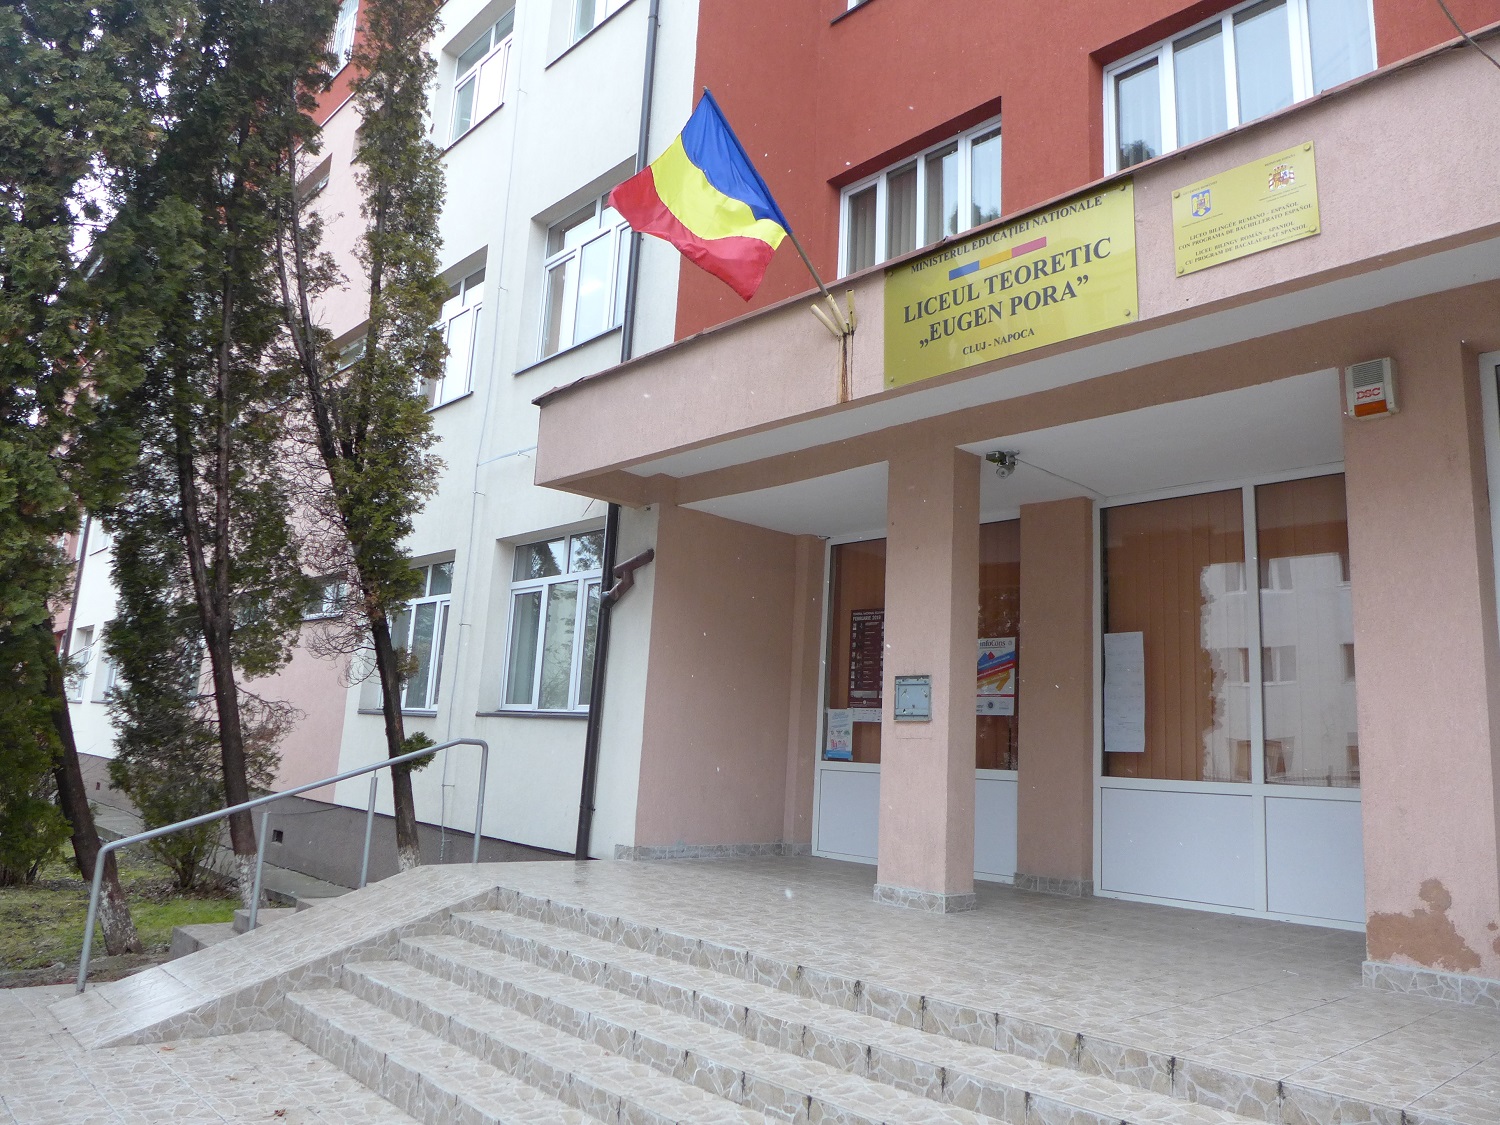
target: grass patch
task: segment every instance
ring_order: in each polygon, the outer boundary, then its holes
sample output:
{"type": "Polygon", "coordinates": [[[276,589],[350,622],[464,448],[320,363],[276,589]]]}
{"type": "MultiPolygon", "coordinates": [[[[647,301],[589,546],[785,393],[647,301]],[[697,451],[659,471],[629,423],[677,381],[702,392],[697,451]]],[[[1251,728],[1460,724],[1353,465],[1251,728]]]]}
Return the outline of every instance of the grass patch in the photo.
{"type": "MultiPolygon", "coordinates": [[[[76,966],[81,950],[90,886],[80,878],[70,858],[47,864],[34,885],[0,888],[0,972],[39,969],[57,965],[76,966]]],[[[175,925],[231,921],[239,899],[229,890],[212,886],[184,894],[176,889],[168,869],[139,848],[128,848],[118,855],[122,882],[139,935],[149,954],[165,954],[175,925]]],[[[96,955],[104,955],[103,933],[96,929],[94,948],[96,955]]]]}

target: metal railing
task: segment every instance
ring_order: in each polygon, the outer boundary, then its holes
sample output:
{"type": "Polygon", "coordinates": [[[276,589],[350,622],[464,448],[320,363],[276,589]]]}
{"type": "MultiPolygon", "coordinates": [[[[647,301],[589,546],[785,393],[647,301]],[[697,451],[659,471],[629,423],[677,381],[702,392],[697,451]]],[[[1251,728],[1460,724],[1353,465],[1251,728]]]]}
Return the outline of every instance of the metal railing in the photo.
{"type": "MultiPolygon", "coordinates": [[[[461,738],[377,762],[179,822],[105,843],[97,854],[78,974],[76,992],[82,993],[85,989],[106,859],[109,854],[129,846],[223,819],[234,814],[366,774],[372,774],[367,808],[359,888],[366,886],[379,771],[419,759],[459,745],[479,746],[481,753],[471,864],[478,864],[487,776],[489,747],[485,739],[461,738]]],[[[257,921],[269,814],[262,812],[248,929],[254,930],[257,921]]]]}

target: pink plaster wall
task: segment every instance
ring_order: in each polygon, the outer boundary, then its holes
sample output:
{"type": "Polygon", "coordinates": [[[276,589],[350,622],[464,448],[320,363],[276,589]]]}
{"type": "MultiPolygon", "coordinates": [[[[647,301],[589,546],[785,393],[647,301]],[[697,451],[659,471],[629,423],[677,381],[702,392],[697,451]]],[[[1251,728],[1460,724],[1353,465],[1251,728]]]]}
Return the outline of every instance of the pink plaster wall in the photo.
{"type": "Polygon", "coordinates": [[[974,367],[890,393],[883,390],[883,270],[879,268],[840,282],[838,288],[853,290],[859,319],[853,358],[854,401],[840,405],[836,395],[836,345],[798,297],[545,396],[540,418],[537,482],[587,490],[612,470],[802,419],[869,409],[878,398],[882,413],[852,427],[854,433],[899,422],[901,397],[1060,353],[1385,265],[1423,253],[1495,236],[1500,224],[1500,147],[1475,143],[1500,115],[1500,89],[1488,63],[1471,51],[1447,51],[1409,66],[1379,73],[1340,91],[1150,163],[1134,171],[1140,321],[1135,325],[974,367]],[[1317,146],[1321,234],[1179,279],[1173,262],[1170,192],[1225,169],[1310,140],[1317,146]],[[587,443],[571,439],[583,431],[596,436],[587,443]]]}
{"type": "Polygon", "coordinates": [[[890,461],[887,506],[884,698],[878,848],[878,883],[938,894],[961,894],[973,890],[974,849],[975,751],[974,669],[978,635],[979,525],[979,458],[948,446],[908,448],[890,461]],[[895,676],[929,674],[932,679],[932,721],[895,722],[893,708],[895,676]]]}
{"type": "MultiPolygon", "coordinates": [[[[807,616],[811,611],[808,575],[799,582],[799,556],[808,550],[797,538],[666,504],[660,511],[655,563],[653,613],[636,825],[636,845],[782,842],[788,827],[789,765],[796,757],[788,741],[794,731],[810,767],[811,734],[804,731],[809,706],[804,695],[794,704],[794,690],[805,692],[807,616]]],[[[810,809],[810,788],[805,796],[797,779],[795,807],[810,809]]]]}
{"type": "Polygon", "coordinates": [[[1437,307],[1427,320],[1397,320],[1367,340],[1369,355],[1391,355],[1396,361],[1401,412],[1391,418],[1345,424],[1345,453],[1355,631],[1369,957],[1500,978],[1500,871],[1497,867],[1497,782],[1497,666],[1493,571],[1476,357],[1437,307]]]}
{"type": "MultiPolygon", "coordinates": [[[[285,789],[337,773],[347,691],[343,677],[346,660],[315,657],[301,644],[293,650],[292,660],[275,677],[252,686],[269,698],[280,699],[297,708],[302,714],[280,746],[281,761],[274,788],[285,789]]],[[[332,800],[332,789],[309,792],[310,799],[332,800]]]]}
{"type": "Polygon", "coordinates": [[[1017,872],[1021,874],[1071,881],[1093,879],[1094,709],[1094,512],[1089,498],[1077,498],[1021,507],[1021,609],[1018,710],[1021,717],[1018,782],[1017,872]]]}

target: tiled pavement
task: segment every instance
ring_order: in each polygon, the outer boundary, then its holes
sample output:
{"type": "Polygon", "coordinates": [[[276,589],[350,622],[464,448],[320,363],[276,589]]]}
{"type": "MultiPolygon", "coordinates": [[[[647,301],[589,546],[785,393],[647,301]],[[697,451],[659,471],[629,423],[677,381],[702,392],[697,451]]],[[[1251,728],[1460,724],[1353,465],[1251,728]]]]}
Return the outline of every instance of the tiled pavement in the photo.
{"type": "Polygon", "coordinates": [[[0,991],[0,1125],[157,1125],[161,1123],[282,1122],[304,1125],[411,1125],[411,1118],[333,1065],[281,1032],[267,1031],[165,1044],[141,1045],[85,1052],[46,1009],[59,997],[72,992],[71,985],[0,991]]]}
{"type": "Polygon", "coordinates": [[[423,1121],[742,1121],[1270,1122],[1288,1125],[1493,1125],[1500,1120],[1500,1011],[1369,990],[1359,983],[1364,940],[1357,934],[1099,899],[1065,899],[981,884],[976,912],[933,917],[874,904],[873,869],[804,858],[653,862],[508,864],[417,871],[177,962],[43,1009],[53,989],[0,995],[0,1123],[128,1119],[158,1089],[204,1100],[172,1120],[259,1120],[282,1108],[286,1118],[408,1120],[392,1107],[353,1111],[363,1088],[283,1035],[286,1030],[423,1121]],[[35,1114],[69,1095],[93,1110],[54,1118],[35,1114]],[[122,1043],[83,1058],[71,1032],[86,1044],[122,1043]]]}

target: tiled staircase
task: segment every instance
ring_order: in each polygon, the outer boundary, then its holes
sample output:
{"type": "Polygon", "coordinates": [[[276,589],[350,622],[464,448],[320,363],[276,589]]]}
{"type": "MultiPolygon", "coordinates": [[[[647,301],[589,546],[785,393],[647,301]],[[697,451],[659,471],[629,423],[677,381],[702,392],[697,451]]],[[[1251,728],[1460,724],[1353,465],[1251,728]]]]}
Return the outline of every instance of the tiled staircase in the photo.
{"type": "Polygon", "coordinates": [[[646,1123],[835,1122],[845,1125],[1008,1122],[1083,1125],[1247,1122],[1249,1118],[1078,1069],[1077,1060],[1044,1061],[1019,1038],[1009,1036],[998,1050],[995,1027],[966,1026],[964,1011],[929,1012],[921,998],[856,985],[762,954],[675,935],[512,892],[504,910],[452,914],[438,932],[400,939],[394,959],[351,961],[336,975],[338,986],[289,993],[281,1017],[287,1031],[419,1120],[427,1123],[574,1122],[646,1123]]]}

